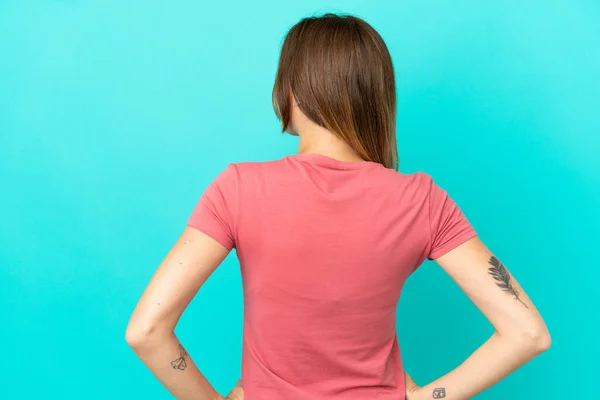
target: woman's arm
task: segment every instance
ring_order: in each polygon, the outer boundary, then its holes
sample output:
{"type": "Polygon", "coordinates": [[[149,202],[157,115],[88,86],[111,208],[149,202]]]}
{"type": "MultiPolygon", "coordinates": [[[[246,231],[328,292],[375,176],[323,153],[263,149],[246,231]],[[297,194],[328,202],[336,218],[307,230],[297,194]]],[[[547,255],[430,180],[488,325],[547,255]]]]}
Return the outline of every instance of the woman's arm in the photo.
{"type": "MultiPolygon", "coordinates": [[[[143,294],[132,315],[126,333],[126,340],[138,356],[157,378],[169,391],[178,400],[219,400],[223,399],[200,372],[185,349],[174,334],[174,329],[182,313],[202,285],[228,254],[228,249],[200,231],[187,226],[181,236],[160,265],[143,294]]],[[[237,387],[227,398],[242,399],[241,387],[237,387]]],[[[204,329],[214,329],[208,323],[204,329]]]]}
{"type": "MultiPolygon", "coordinates": [[[[446,375],[421,388],[408,389],[408,400],[435,399],[458,400],[468,399],[485,390],[542,352],[549,348],[551,341],[546,325],[530,299],[505,267],[486,247],[479,238],[475,237],[435,260],[464,291],[495,327],[495,333],[478,349],[458,367],[446,375]]],[[[412,384],[409,380],[407,388],[412,384]]]]}

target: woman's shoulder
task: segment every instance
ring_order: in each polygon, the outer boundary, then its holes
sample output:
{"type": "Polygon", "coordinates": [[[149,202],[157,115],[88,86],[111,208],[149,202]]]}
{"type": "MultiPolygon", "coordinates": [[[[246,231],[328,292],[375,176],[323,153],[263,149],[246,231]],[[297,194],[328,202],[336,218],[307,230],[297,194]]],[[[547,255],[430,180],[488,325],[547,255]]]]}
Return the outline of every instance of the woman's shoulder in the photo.
{"type": "Polygon", "coordinates": [[[246,176],[266,171],[270,171],[278,169],[280,167],[282,160],[280,159],[273,159],[275,160],[255,161],[244,161],[230,162],[227,168],[235,172],[237,175],[246,176]]]}
{"type": "Polygon", "coordinates": [[[425,189],[429,188],[433,181],[433,178],[427,173],[421,171],[407,172],[386,168],[377,169],[377,172],[383,181],[387,181],[395,186],[409,187],[414,188],[423,188],[425,189]]]}
{"type": "Polygon", "coordinates": [[[251,184],[256,181],[263,181],[268,180],[276,174],[281,174],[282,169],[281,164],[282,160],[268,160],[264,161],[230,161],[221,173],[229,182],[238,184],[242,183],[251,184]]]}
{"type": "MultiPolygon", "coordinates": [[[[273,180],[280,178],[284,179],[287,171],[291,172],[295,168],[289,168],[292,164],[287,156],[276,159],[271,159],[260,161],[246,161],[230,162],[227,168],[229,175],[237,180],[248,182],[258,179],[262,182],[273,180]]],[[[402,190],[408,190],[418,192],[428,192],[434,184],[434,180],[430,174],[422,171],[407,172],[383,167],[379,168],[366,168],[363,172],[369,175],[369,181],[372,183],[378,183],[389,188],[396,188],[402,190]]]]}

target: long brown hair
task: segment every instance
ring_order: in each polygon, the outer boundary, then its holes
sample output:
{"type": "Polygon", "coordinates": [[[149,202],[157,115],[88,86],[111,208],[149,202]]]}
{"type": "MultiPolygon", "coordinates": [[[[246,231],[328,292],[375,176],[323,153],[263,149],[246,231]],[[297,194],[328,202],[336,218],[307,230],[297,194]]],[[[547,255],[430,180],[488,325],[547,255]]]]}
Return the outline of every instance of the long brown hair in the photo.
{"type": "Polygon", "coordinates": [[[383,164],[387,168],[398,169],[398,156],[396,140],[396,93],[394,71],[390,54],[381,36],[366,21],[354,16],[328,13],[323,15],[304,18],[290,29],[283,42],[272,97],[274,110],[282,124],[282,133],[287,130],[291,116],[291,94],[295,97],[301,110],[312,121],[337,135],[351,146],[357,154],[366,160],[383,164]]]}

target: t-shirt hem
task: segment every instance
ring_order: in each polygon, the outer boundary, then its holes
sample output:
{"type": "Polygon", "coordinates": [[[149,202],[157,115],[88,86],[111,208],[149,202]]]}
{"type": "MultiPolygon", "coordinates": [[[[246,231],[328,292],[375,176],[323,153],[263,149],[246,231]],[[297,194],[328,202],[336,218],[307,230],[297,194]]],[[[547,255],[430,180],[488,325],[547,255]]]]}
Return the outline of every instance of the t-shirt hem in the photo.
{"type": "Polygon", "coordinates": [[[232,243],[230,238],[226,236],[220,234],[216,231],[204,225],[200,225],[193,223],[195,222],[188,221],[186,225],[195,229],[205,234],[211,238],[216,241],[228,250],[231,251],[234,247],[232,243]]]}
{"type": "Polygon", "coordinates": [[[429,255],[428,260],[434,260],[440,257],[464,243],[468,240],[472,238],[477,236],[477,234],[474,230],[470,229],[470,230],[461,234],[445,245],[436,250],[429,255]]]}

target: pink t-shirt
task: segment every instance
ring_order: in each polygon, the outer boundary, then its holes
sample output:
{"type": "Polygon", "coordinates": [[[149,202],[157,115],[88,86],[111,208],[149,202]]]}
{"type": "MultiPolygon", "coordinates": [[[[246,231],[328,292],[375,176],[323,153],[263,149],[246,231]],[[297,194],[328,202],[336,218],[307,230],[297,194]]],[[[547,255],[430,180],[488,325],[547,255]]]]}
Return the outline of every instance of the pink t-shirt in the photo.
{"type": "Polygon", "coordinates": [[[202,231],[229,249],[235,248],[240,263],[244,295],[244,333],[242,363],[242,377],[246,400],[403,400],[405,395],[404,376],[396,330],[396,308],[405,279],[427,258],[434,260],[477,234],[452,199],[424,173],[403,174],[372,162],[345,162],[315,154],[300,154],[273,161],[230,164],[207,188],[189,218],[188,225],[202,231]]]}

